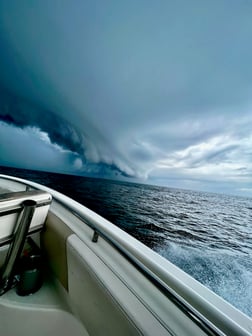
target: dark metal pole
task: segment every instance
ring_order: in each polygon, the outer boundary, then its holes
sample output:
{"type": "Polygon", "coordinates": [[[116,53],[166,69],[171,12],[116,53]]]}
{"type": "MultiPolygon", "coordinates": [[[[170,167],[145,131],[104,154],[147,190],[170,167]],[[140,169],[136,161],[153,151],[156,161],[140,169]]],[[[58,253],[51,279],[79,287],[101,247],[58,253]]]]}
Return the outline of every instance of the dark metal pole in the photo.
{"type": "Polygon", "coordinates": [[[22,204],[23,208],[18,218],[17,223],[15,229],[14,236],[9,248],[5,261],[1,274],[0,283],[0,295],[3,295],[12,285],[14,275],[15,267],[22,251],[24,246],[25,241],[33,216],[36,206],[36,202],[32,200],[25,200],[22,204]]]}

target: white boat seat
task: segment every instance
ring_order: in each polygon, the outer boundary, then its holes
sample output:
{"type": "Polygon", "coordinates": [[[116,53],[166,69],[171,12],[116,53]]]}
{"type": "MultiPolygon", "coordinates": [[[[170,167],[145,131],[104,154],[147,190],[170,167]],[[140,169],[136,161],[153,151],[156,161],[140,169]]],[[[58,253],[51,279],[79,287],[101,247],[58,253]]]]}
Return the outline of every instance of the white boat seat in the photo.
{"type": "Polygon", "coordinates": [[[34,191],[15,192],[0,194],[0,246],[8,243],[11,241],[16,223],[19,215],[22,209],[22,203],[27,200],[34,200],[37,204],[29,229],[29,233],[41,230],[45,221],[50,205],[52,198],[50,194],[46,192],[38,190],[32,190],[34,191]]]}
{"type": "Polygon", "coordinates": [[[67,264],[66,247],[66,243],[67,237],[73,233],[69,227],[59,218],[53,214],[49,211],[45,224],[43,231],[41,233],[41,246],[50,268],[56,277],[60,282],[67,291],[68,289],[68,277],[67,264]]]}

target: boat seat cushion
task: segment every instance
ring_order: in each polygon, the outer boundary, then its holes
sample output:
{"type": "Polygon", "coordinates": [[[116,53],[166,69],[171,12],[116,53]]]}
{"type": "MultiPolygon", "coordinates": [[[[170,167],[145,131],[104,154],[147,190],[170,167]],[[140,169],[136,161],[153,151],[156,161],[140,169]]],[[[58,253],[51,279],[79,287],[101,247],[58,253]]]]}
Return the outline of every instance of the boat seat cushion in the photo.
{"type": "Polygon", "coordinates": [[[68,275],[67,264],[66,243],[67,237],[72,234],[71,229],[61,220],[55,215],[49,211],[45,224],[44,229],[41,234],[41,244],[42,248],[45,252],[45,255],[48,261],[49,265],[53,272],[67,291],[68,289],[68,275]]]}

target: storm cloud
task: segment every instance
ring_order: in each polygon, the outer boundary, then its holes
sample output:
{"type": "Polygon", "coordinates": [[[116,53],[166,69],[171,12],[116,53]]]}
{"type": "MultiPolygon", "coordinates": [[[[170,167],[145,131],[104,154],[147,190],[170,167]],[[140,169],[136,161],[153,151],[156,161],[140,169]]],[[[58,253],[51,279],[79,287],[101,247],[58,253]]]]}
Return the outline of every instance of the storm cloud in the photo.
{"type": "MultiPolygon", "coordinates": [[[[252,23],[251,18],[252,5],[250,1],[178,1],[174,3],[159,1],[54,1],[44,0],[32,4],[15,1],[2,1],[0,5],[0,38],[1,60],[0,65],[2,89],[0,112],[3,127],[11,127],[31,133],[31,126],[48,136],[49,141],[40,144],[57,151],[65,171],[84,173],[93,172],[101,176],[127,176],[147,182],[182,187],[235,192],[251,189],[252,101],[252,77],[251,56],[252,23]]],[[[9,148],[1,133],[1,156],[9,148]]],[[[45,152],[45,170],[48,165],[45,152]]],[[[3,156],[0,162],[5,163],[3,156]]]]}
{"type": "Polygon", "coordinates": [[[96,159],[95,154],[91,153],[92,149],[88,143],[84,131],[79,131],[72,125],[56,114],[26,99],[23,99],[3,89],[0,89],[0,126],[2,130],[0,137],[1,141],[1,154],[2,164],[9,165],[17,165],[24,168],[31,168],[52,170],[60,172],[66,172],[79,173],[83,172],[87,175],[110,176],[114,175],[129,176],[113,164],[107,164],[96,159]]]}

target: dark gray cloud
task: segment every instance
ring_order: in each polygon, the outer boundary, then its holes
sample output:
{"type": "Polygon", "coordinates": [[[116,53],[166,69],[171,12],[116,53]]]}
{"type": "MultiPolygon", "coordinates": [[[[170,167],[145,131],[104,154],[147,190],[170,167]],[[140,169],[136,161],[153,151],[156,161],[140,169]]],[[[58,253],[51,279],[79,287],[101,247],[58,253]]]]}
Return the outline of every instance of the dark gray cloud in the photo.
{"type": "MultiPolygon", "coordinates": [[[[74,161],[75,165],[100,174],[108,174],[109,170],[115,175],[120,172],[125,175],[165,181],[197,181],[203,186],[202,181],[224,180],[228,183],[234,183],[244,189],[250,189],[249,175],[251,171],[251,134],[252,120],[251,113],[252,69],[250,65],[252,56],[252,40],[251,1],[219,0],[203,2],[199,0],[170,2],[163,0],[153,2],[146,0],[110,1],[37,1],[33,5],[16,0],[0,2],[0,54],[1,84],[23,99],[21,106],[15,107],[15,112],[2,114],[2,119],[19,127],[33,125],[49,135],[52,144],[58,144],[63,148],[77,154],[80,161],[74,161]],[[34,111],[34,106],[39,107],[39,112],[34,111]],[[239,168],[246,167],[246,174],[239,168]]],[[[15,98],[10,104],[14,105],[15,98]]]]}
{"type": "Polygon", "coordinates": [[[83,173],[87,175],[100,176],[107,177],[128,176],[125,172],[121,171],[116,165],[99,162],[99,164],[91,162],[86,159],[85,153],[89,150],[85,146],[85,134],[78,131],[74,126],[67,122],[56,114],[36,104],[15,95],[1,88],[0,91],[0,118],[2,133],[0,137],[1,143],[1,163],[7,165],[16,165],[27,168],[32,167],[38,169],[52,169],[56,171],[83,173]],[[9,131],[9,137],[12,141],[8,140],[6,135],[9,131]],[[31,140],[24,134],[30,134],[31,140]],[[31,139],[36,138],[35,145],[31,139]],[[17,152],[22,153],[20,158],[17,154],[17,152]],[[35,153],[39,153],[39,161],[35,153]],[[22,151],[20,152],[18,147],[22,147],[22,151]],[[18,146],[13,145],[13,142],[18,144],[18,146]],[[52,154],[55,156],[52,160],[52,154]],[[22,133],[18,129],[23,131],[22,133]]]}
{"type": "Polygon", "coordinates": [[[58,144],[64,148],[83,155],[84,150],[82,142],[82,136],[71,124],[67,123],[61,118],[52,112],[34,103],[10,93],[3,89],[0,89],[0,120],[17,127],[24,128],[28,126],[32,126],[37,127],[48,134],[52,143],[58,144]]]}

